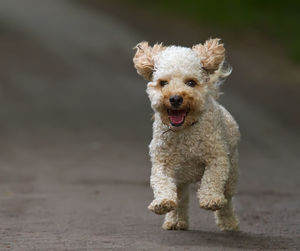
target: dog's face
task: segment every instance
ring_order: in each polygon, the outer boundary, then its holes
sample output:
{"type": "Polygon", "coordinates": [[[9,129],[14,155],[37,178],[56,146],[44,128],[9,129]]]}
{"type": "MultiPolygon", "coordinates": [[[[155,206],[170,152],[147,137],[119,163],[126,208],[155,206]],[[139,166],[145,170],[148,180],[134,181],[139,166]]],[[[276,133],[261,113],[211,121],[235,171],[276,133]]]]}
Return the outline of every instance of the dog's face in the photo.
{"type": "Polygon", "coordinates": [[[159,112],[163,123],[178,128],[183,128],[195,122],[197,117],[203,108],[207,90],[205,83],[205,75],[200,58],[192,49],[180,47],[171,46],[159,53],[155,58],[155,70],[153,73],[152,81],[148,83],[147,90],[152,106],[155,112],[159,112]]]}
{"type": "Polygon", "coordinates": [[[157,44],[151,48],[146,42],[140,43],[137,47],[137,52],[134,58],[135,67],[140,75],[150,81],[147,86],[147,92],[149,96],[153,110],[159,114],[163,123],[175,129],[182,129],[187,127],[196,122],[198,117],[205,107],[206,98],[209,93],[209,75],[218,69],[224,58],[224,47],[217,42],[220,40],[209,40],[210,44],[201,45],[201,44],[194,46],[193,49],[182,47],[173,46],[167,47],[157,44]],[[213,45],[215,51],[209,51],[213,45]]]}

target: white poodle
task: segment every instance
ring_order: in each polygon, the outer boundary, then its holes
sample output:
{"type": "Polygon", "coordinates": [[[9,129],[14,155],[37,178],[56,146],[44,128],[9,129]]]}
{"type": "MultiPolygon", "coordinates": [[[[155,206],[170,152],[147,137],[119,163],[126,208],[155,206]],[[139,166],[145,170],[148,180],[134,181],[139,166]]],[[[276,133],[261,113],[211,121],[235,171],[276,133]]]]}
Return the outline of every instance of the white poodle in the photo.
{"type": "Polygon", "coordinates": [[[216,221],[221,230],[238,230],[239,224],[232,206],[232,196],[234,195],[238,178],[238,142],[240,138],[238,126],[234,119],[227,110],[216,101],[219,95],[218,87],[221,81],[231,73],[231,69],[225,69],[223,66],[225,50],[219,39],[210,39],[203,44],[199,44],[189,48],[174,46],[165,47],[160,44],[156,44],[152,47],[146,42],[139,43],[136,47],[136,53],[133,60],[138,73],[148,80],[147,91],[154,111],[153,138],[149,147],[152,164],[151,184],[154,194],[154,199],[149,206],[150,210],[157,214],[166,214],[163,226],[164,229],[183,230],[188,228],[188,184],[197,182],[198,186],[197,194],[201,208],[215,211],[216,221]]]}

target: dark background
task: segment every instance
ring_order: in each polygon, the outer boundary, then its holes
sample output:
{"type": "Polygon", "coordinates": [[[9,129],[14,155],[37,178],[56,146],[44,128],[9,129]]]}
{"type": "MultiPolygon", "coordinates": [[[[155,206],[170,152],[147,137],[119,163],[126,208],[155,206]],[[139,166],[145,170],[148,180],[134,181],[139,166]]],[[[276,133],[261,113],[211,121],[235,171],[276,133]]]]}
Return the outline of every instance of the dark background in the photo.
{"type": "Polygon", "coordinates": [[[299,124],[300,92],[299,53],[299,9],[295,1],[230,1],[225,5],[218,1],[156,1],[144,3],[132,0],[125,1],[67,0],[23,1],[5,0],[0,2],[0,243],[0,250],[254,250],[299,249],[299,174],[299,124]],[[151,109],[145,92],[146,82],[136,74],[132,63],[133,47],[142,40],[188,46],[204,41],[210,37],[221,37],[227,50],[227,61],[233,66],[233,72],[222,88],[224,92],[220,101],[234,116],[240,125],[242,136],[240,151],[240,174],[239,192],[234,203],[241,222],[241,233],[221,233],[215,225],[212,213],[199,208],[195,196],[195,189],[191,186],[190,231],[174,232],[161,230],[162,217],[155,215],[146,209],[152,198],[152,192],[149,186],[150,166],[147,147],[151,139],[151,109]]]}

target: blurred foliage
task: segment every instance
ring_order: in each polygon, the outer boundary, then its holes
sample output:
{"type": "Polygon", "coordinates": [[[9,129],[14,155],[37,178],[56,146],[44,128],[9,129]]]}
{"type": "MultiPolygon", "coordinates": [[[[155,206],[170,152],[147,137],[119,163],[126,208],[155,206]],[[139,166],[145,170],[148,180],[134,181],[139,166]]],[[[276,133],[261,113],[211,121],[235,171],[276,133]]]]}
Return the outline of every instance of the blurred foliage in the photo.
{"type": "Polygon", "coordinates": [[[161,0],[163,1],[156,0],[148,1],[128,0],[137,4],[142,4],[147,7],[178,15],[185,16],[197,22],[201,22],[203,24],[215,25],[221,27],[248,28],[253,28],[258,29],[273,35],[284,42],[289,54],[293,60],[300,63],[300,1],[294,0],[229,0],[225,1],[221,0],[161,0]]]}

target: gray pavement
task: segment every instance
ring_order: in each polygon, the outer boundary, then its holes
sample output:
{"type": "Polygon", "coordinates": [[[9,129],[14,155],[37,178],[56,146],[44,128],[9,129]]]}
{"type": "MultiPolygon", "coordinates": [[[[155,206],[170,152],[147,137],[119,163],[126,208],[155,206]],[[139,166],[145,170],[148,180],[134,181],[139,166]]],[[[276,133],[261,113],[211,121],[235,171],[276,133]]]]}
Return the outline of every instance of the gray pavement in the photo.
{"type": "MultiPolygon", "coordinates": [[[[71,1],[4,0],[0,2],[0,135],[0,250],[286,250],[299,250],[299,215],[299,132],[284,123],[258,103],[249,101],[238,88],[238,82],[244,82],[245,75],[237,71],[226,83],[222,102],[233,114],[240,124],[243,137],[240,162],[241,174],[239,193],[234,202],[241,222],[241,233],[221,233],[215,225],[212,213],[199,209],[195,196],[195,188],[191,187],[191,203],[190,210],[191,230],[182,232],[164,231],[160,228],[163,218],[148,211],[146,206],[151,202],[152,192],[149,186],[150,165],[147,146],[151,138],[151,112],[145,91],[145,83],[136,74],[132,66],[133,46],[138,42],[145,39],[155,40],[159,36],[148,29],[124,20],[118,12],[106,7],[104,0],[100,9],[87,8],[71,1]]],[[[172,27],[170,33],[161,35],[163,41],[168,35],[169,41],[180,42],[171,36],[172,27]]],[[[233,52],[233,63],[239,60],[239,50],[233,52]]],[[[245,72],[247,67],[241,64],[241,72],[245,72]]],[[[176,26],[180,30],[187,29],[183,26],[176,26]]]]}

